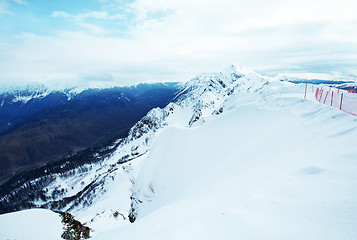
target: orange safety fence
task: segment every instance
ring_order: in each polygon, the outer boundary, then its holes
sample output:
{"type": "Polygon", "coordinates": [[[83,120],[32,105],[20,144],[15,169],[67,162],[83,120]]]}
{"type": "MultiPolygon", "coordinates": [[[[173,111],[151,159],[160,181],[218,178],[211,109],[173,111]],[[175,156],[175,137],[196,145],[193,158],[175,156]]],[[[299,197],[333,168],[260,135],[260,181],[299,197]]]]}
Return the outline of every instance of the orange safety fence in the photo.
{"type": "Polygon", "coordinates": [[[339,89],[333,89],[325,90],[321,88],[317,88],[315,93],[315,97],[318,102],[337,108],[347,113],[357,116],[357,94],[350,93],[346,91],[342,91],[339,89]]]}

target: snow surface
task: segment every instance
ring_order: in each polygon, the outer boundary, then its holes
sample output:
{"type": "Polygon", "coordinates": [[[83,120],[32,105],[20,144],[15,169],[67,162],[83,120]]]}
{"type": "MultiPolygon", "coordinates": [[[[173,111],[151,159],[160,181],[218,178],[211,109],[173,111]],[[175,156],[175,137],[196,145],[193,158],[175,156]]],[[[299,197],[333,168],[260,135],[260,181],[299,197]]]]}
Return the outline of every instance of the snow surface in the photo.
{"type": "Polygon", "coordinates": [[[357,239],[357,148],[357,118],[317,102],[314,98],[315,86],[308,86],[308,99],[303,99],[305,86],[272,80],[257,74],[243,67],[232,66],[220,73],[202,75],[184,84],[184,90],[175,103],[170,103],[165,109],[154,109],[133,127],[128,136],[112,156],[100,163],[93,165],[90,172],[76,175],[65,179],[58,178],[54,185],[74,186],[73,195],[80,178],[87,183],[96,179],[104,182],[103,188],[95,193],[89,206],[78,206],[71,210],[77,219],[92,228],[92,239],[275,239],[357,239]],[[131,225],[128,220],[128,213],[135,215],[136,221],[131,225]],[[122,156],[130,156],[131,161],[121,164],[122,156]]]}
{"type": "Polygon", "coordinates": [[[32,210],[27,210],[16,212],[0,215],[0,239],[3,240],[47,240],[52,239],[50,240],[63,239],[60,237],[63,231],[63,225],[61,222],[61,218],[58,214],[53,212],[49,210],[41,209],[30,209],[32,210]]]}
{"type": "Polygon", "coordinates": [[[228,98],[223,104],[225,108],[231,110],[219,115],[206,118],[205,122],[195,127],[168,127],[156,138],[150,154],[137,178],[133,190],[134,194],[142,203],[137,206],[137,219],[135,223],[114,229],[93,237],[93,239],[114,239],[119,236],[126,239],[221,239],[223,235],[225,239],[357,239],[357,233],[357,176],[356,147],[357,141],[357,118],[317,103],[312,98],[314,90],[309,88],[309,100],[303,100],[304,87],[286,83],[274,82],[267,88],[263,97],[258,93],[241,93],[228,98]]]}

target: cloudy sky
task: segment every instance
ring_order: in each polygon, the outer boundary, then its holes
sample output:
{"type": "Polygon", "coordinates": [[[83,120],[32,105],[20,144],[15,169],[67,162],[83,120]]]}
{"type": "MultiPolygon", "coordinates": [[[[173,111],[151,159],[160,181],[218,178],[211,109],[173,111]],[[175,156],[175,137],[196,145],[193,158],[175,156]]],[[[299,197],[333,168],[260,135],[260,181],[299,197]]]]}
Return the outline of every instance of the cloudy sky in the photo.
{"type": "Polygon", "coordinates": [[[64,0],[57,1],[43,0],[0,0],[0,84],[16,84],[22,82],[64,83],[73,84],[85,81],[118,81],[124,84],[142,81],[182,81],[192,77],[199,73],[219,71],[230,64],[244,65],[262,74],[272,75],[279,72],[295,71],[306,72],[323,72],[336,71],[357,73],[357,2],[353,0],[180,0],[64,0]]]}

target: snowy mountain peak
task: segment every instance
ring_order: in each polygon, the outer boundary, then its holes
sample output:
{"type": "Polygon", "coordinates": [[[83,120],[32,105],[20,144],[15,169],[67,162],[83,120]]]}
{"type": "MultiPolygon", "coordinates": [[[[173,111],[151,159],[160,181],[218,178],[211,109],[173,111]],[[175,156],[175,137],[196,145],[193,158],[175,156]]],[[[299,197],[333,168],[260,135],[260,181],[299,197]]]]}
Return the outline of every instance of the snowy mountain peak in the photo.
{"type": "Polygon", "coordinates": [[[268,78],[264,77],[245,67],[233,65],[218,73],[202,74],[184,84],[184,89],[179,96],[177,102],[182,105],[188,105],[196,102],[206,107],[211,106],[212,110],[217,110],[218,105],[223,103],[227,97],[234,93],[257,92],[261,90],[265,85],[269,84],[268,78]]]}
{"type": "MultiPolygon", "coordinates": [[[[207,119],[213,115],[218,115],[231,109],[237,95],[242,94],[252,93],[258,96],[263,93],[263,88],[269,84],[268,79],[259,75],[244,67],[233,65],[221,72],[201,75],[189,81],[184,84],[184,90],[180,93],[175,102],[170,104],[165,108],[161,110],[157,109],[153,110],[136,125],[130,133],[136,133],[140,132],[139,137],[135,139],[135,143],[141,142],[138,147],[130,148],[137,150],[141,148],[147,151],[151,149],[152,140],[160,128],[167,126],[171,126],[190,127],[203,124],[207,119]]],[[[133,193],[131,197],[131,210],[129,214],[130,221],[134,221],[141,210],[143,199],[150,202],[153,191],[146,191],[142,192],[142,186],[136,185],[136,189],[134,185],[133,193]]],[[[131,153],[138,155],[140,153],[131,153]]]]}
{"type": "Polygon", "coordinates": [[[67,99],[71,99],[72,97],[76,95],[81,92],[74,89],[51,89],[46,86],[46,85],[38,83],[32,83],[34,84],[29,84],[21,86],[16,87],[14,86],[4,86],[0,91],[0,97],[5,98],[9,101],[14,103],[19,102],[23,104],[25,104],[31,100],[36,99],[40,99],[44,98],[52,93],[60,93],[67,97],[67,99]]]}
{"type": "Polygon", "coordinates": [[[232,64],[228,67],[226,68],[221,72],[225,75],[235,74],[246,75],[252,73],[256,74],[255,72],[248,68],[244,66],[238,65],[240,66],[234,65],[236,64],[232,64]]]}
{"type": "Polygon", "coordinates": [[[20,88],[16,87],[3,87],[0,91],[0,95],[6,96],[8,98],[12,98],[10,99],[14,102],[19,102],[26,103],[30,100],[36,98],[42,98],[48,95],[49,93],[48,89],[42,84],[30,84],[32,85],[27,85],[20,88]]]}

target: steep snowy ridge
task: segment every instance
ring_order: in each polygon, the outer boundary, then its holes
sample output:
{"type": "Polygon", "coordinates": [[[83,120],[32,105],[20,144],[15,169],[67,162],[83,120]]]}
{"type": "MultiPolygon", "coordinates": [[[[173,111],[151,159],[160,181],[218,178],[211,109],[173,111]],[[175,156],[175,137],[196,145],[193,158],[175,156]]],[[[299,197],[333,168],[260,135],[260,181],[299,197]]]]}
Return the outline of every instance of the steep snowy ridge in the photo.
{"type": "Polygon", "coordinates": [[[142,154],[150,149],[151,143],[159,129],[169,125],[178,125],[183,127],[190,126],[197,121],[213,114],[218,114],[223,111],[223,104],[229,96],[235,93],[250,92],[258,92],[262,90],[264,86],[269,85],[269,80],[243,67],[239,67],[232,65],[223,72],[210,74],[203,74],[183,84],[182,90],[178,95],[173,103],[168,104],[165,108],[161,109],[157,108],[152,110],[131,129],[128,136],[116,152],[123,154],[130,144],[131,156],[142,154]]]}
{"type": "MultiPolygon", "coordinates": [[[[36,185],[40,183],[40,193],[47,197],[41,197],[32,202],[32,207],[45,207],[57,210],[61,210],[70,211],[76,213],[84,212],[102,198],[110,188],[111,183],[118,176],[125,175],[125,188],[129,189],[131,185],[135,182],[135,175],[128,170],[130,165],[130,161],[134,159],[146,159],[149,154],[153,142],[156,136],[167,126],[173,126],[186,127],[191,126],[195,123],[204,122],[205,117],[222,113],[224,106],[224,102],[233,94],[238,94],[244,92],[258,92],[262,90],[262,87],[269,83],[267,79],[243,67],[237,67],[233,65],[219,73],[207,74],[201,75],[183,84],[181,93],[177,96],[175,101],[162,109],[158,108],[152,110],[131,129],[127,138],[120,141],[115,151],[106,157],[93,155],[93,159],[99,158],[92,163],[86,164],[77,168],[64,173],[46,175],[44,179],[34,179],[31,183],[36,185]],[[128,164],[122,164],[128,162],[128,164]]],[[[121,214],[128,215],[129,207],[125,211],[121,210],[121,214]]],[[[127,194],[127,200],[133,194],[130,190],[127,194]]],[[[135,203],[135,192],[132,197],[133,200],[131,204],[135,203]]],[[[26,183],[20,190],[27,187],[26,183]]],[[[95,213],[100,214],[102,210],[95,213]]]]}
{"type": "Polygon", "coordinates": [[[184,84],[184,90],[181,95],[178,96],[176,103],[181,107],[193,110],[193,114],[190,119],[189,126],[200,119],[211,115],[212,114],[219,114],[224,110],[220,107],[226,99],[231,95],[235,93],[240,93],[259,92],[264,86],[269,84],[268,79],[255,73],[244,67],[232,65],[220,73],[206,74],[199,76],[184,84]]]}
{"type": "MultiPolygon", "coordinates": [[[[127,175],[126,180],[129,186],[135,182],[135,174],[131,173],[126,166],[131,165],[130,161],[140,159],[145,159],[149,156],[153,141],[159,133],[169,126],[175,126],[184,128],[192,125],[196,122],[204,122],[204,118],[221,113],[224,106],[224,102],[234,93],[251,92],[260,92],[264,86],[268,85],[269,81],[265,78],[259,75],[241,68],[247,75],[239,72],[236,66],[233,65],[223,73],[211,74],[204,74],[188,82],[183,84],[181,92],[173,103],[168,104],[165,108],[161,109],[157,108],[152,110],[131,129],[127,138],[120,143],[117,149],[111,156],[100,163],[97,167],[93,167],[90,173],[85,174],[89,176],[78,181],[84,182],[83,186],[85,186],[95,179],[96,184],[90,190],[87,195],[91,205],[100,199],[105,192],[110,190],[110,186],[115,176],[121,175],[121,171],[127,175]],[[121,169],[120,165],[124,166],[121,169]]],[[[84,200],[84,204],[80,204],[76,207],[64,208],[78,213],[88,208],[88,201],[84,200]]],[[[130,195],[132,200],[131,205],[135,205],[140,199],[136,197],[136,193],[129,192],[128,200],[130,195]]],[[[125,212],[119,212],[124,215],[128,215],[126,208],[125,212]]]]}
{"type": "MultiPolygon", "coordinates": [[[[244,92],[260,92],[263,86],[268,84],[268,80],[254,73],[233,65],[222,73],[212,74],[205,74],[183,84],[181,93],[177,97],[175,102],[171,103],[162,109],[156,108],[152,110],[136,124],[130,131],[128,137],[120,142],[113,153],[106,157],[93,155],[92,163],[86,164],[77,168],[61,174],[50,174],[44,179],[36,179],[31,182],[34,184],[41,183],[41,194],[46,196],[32,202],[33,206],[45,206],[52,209],[63,210],[74,212],[82,211],[90,206],[109,190],[108,183],[121,171],[125,172],[121,166],[124,163],[138,158],[147,157],[151,148],[153,141],[159,132],[168,126],[178,126],[185,127],[190,126],[196,122],[204,122],[204,118],[222,112],[224,105],[222,105],[232,94],[244,92]],[[242,70],[246,75],[238,71],[242,70]]],[[[130,184],[133,176],[128,176],[126,181],[130,184]]],[[[25,185],[20,188],[26,188],[26,183],[25,185]]],[[[62,165],[65,169],[66,164],[62,165]]]]}
{"type": "MultiPolygon", "coordinates": [[[[118,141],[106,155],[92,155],[98,159],[62,175],[52,175],[51,185],[43,186],[47,195],[54,195],[67,201],[52,208],[69,211],[83,223],[92,228],[93,239],[114,239],[118,237],[128,239],[221,239],[223,234],[226,239],[355,239],[357,235],[355,228],[357,221],[357,196],[354,190],[357,185],[355,155],[356,136],[357,130],[355,118],[337,110],[304,98],[304,86],[272,80],[255,73],[246,68],[233,65],[219,73],[204,74],[182,84],[182,89],[173,102],[162,109],[156,107],[132,127],[127,138],[118,141]]],[[[51,203],[38,200],[36,206],[46,205],[51,208],[51,203]]],[[[308,88],[308,98],[314,94],[314,89],[308,88]]]]}
{"type": "MultiPolygon", "coordinates": [[[[354,239],[357,235],[355,228],[356,223],[357,196],[353,189],[357,184],[356,174],[355,149],[357,128],[355,118],[331,108],[303,99],[304,86],[295,85],[279,82],[272,82],[263,90],[249,93],[241,92],[226,98],[221,106],[226,110],[221,116],[206,117],[206,124],[194,125],[190,128],[178,126],[167,127],[155,140],[150,153],[136,179],[133,189],[130,217],[134,224],[98,235],[95,239],[110,239],[117,235],[134,239],[146,238],[151,239],[220,239],[223,233],[226,239],[342,239],[354,239]]],[[[313,89],[309,89],[309,95],[313,97],[313,89]]]]}
{"type": "MultiPolygon", "coordinates": [[[[179,126],[184,127],[191,126],[196,123],[196,125],[204,122],[206,117],[219,114],[223,112],[225,107],[224,103],[234,94],[251,93],[262,94],[263,87],[269,84],[269,80],[243,67],[237,67],[233,65],[224,71],[216,74],[206,74],[199,76],[184,84],[183,90],[178,96],[175,102],[168,105],[159,115],[165,116],[160,120],[160,126],[179,126]],[[167,123],[162,124],[163,121],[167,123]]],[[[149,192],[141,193],[139,189],[138,191],[133,193],[132,198],[130,217],[131,222],[135,220],[139,206],[144,200],[150,201],[149,192]]],[[[157,127],[149,128],[153,125],[148,123],[149,129],[156,131],[157,127]]],[[[145,137],[146,141],[154,137],[149,138],[145,137]]],[[[158,110],[153,110],[157,113],[158,110]]],[[[153,190],[149,187],[150,191],[153,190]]]]}
{"type": "Polygon", "coordinates": [[[233,93],[248,92],[258,92],[262,90],[263,86],[268,85],[269,81],[265,78],[242,67],[239,68],[233,65],[225,71],[215,74],[205,74],[197,77],[181,85],[183,90],[179,93],[174,102],[169,104],[163,109],[157,108],[153,109],[143,118],[137,123],[133,127],[130,131],[128,136],[122,143],[114,155],[114,158],[120,158],[119,162],[124,162],[131,158],[145,153],[150,150],[151,143],[157,132],[164,127],[170,125],[178,125],[183,127],[190,126],[195,122],[199,120],[222,111],[222,105],[227,98],[233,93]],[[238,71],[242,70],[246,75],[238,71]]]}

